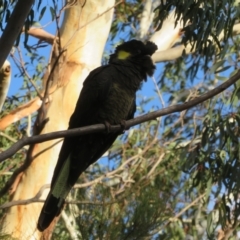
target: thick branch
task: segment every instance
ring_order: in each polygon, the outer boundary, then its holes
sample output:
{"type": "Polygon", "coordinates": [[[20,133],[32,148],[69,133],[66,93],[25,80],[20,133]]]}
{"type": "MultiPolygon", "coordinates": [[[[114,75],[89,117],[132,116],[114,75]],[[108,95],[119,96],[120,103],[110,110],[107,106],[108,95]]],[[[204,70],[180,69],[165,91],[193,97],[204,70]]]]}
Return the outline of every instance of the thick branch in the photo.
{"type": "Polygon", "coordinates": [[[183,50],[185,50],[185,54],[189,54],[190,52],[190,50],[187,50],[187,46],[185,49],[184,45],[178,45],[180,46],[176,46],[176,47],[161,51],[159,51],[153,54],[152,58],[154,62],[160,62],[171,61],[176,59],[182,56],[183,54],[183,50]]]}
{"type": "MultiPolygon", "coordinates": [[[[206,93],[199,97],[187,102],[183,104],[174,105],[163,109],[146,114],[128,121],[126,121],[126,127],[129,128],[144,122],[155,119],[162,116],[176,112],[180,112],[193,107],[213,97],[222,92],[227,88],[234,84],[234,83],[240,79],[240,69],[237,73],[228,80],[214,89],[206,93]]],[[[102,132],[106,129],[104,124],[97,124],[91,126],[83,127],[69,130],[61,131],[54,132],[46,134],[30,137],[25,137],[20,140],[7,150],[0,154],[0,162],[2,162],[6,159],[10,157],[24,146],[30,144],[39,143],[50,140],[65,137],[84,135],[91,133],[102,132]]],[[[122,125],[114,125],[108,130],[112,132],[121,130],[122,125]]]]}
{"type": "Polygon", "coordinates": [[[11,124],[18,121],[23,118],[36,111],[40,108],[42,104],[42,100],[38,97],[36,97],[36,98],[21,106],[20,106],[2,118],[0,120],[0,130],[4,130],[6,128],[11,124]]]}
{"type": "Polygon", "coordinates": [[[33,27],[29,29],[27,33],[32,36],[39,39],[39,40],[44,41],[52,45],[54,41],[55,37],[53,34],[51,34],[44,30],[40,28],[33,28],[33,27]]]}
{"type": "Polygon", "coordinates": [[[0,39],[0,47],[1,51],[0,58],[0,65],[2,68],[2,66],[8,55],[14,43],[24,24],[24,22],[27,17],[32,6],[34,2],[34,0],[18,0],[14,9],[9,19],[6,27],[0,39]]]}
{"type": "MultiPolygon", "coordinates": [[[[195,53],[195,49],[192,49],[192,47],[190,43],[185,46],[182,44],[172,48],[164,50],[159,51],[154,54],[153,53],[152,59],[156,62],[162,62],[174,60],[182,56],[183,54],[183,50],[185,50],[185,54],[195,53]]],[[[235,35],[235,36],[240,34],[240,23],[233,25],[233,35],[235,35]]],[[[224,32],[222,31],[219,35],[218,39],[219,39],[220,42],[222,40],[224,36],[224,32]]]]}
{"type": "MultiPolygon", "coordinates": [[[[6,128],[11,124],[18,121],[23,118],[37,111],[42,105],[42,101],[41,99],[43,95],[44,97],[44,92],[41,92],[41,98],[39,97],[37,97],[26,103],[20,106],[13,110],[5,116],[4,117],[0,119],[0,130],[4,130],[6,128]]],[[[52,100],[50,99],[52,98],[51,95],[57,88],[56,84],[55,86],[54,84],[49,90],[49,95],[48,99],[46,99],[45,103],[47,103],[52,100]]]]}

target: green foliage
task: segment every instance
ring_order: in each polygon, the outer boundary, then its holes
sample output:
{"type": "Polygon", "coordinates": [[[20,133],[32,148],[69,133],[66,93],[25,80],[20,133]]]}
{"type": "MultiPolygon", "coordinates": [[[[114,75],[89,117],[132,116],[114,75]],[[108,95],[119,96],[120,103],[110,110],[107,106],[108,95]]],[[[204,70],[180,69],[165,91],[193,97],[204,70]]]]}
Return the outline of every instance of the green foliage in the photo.
{"type": "Polygon", "coordinates": [[[232,35],[232,28],[237,17],[237,11],[234,5],[235,1],[233,0],[214,1],[192,0],[187,1],[181,0],[176,0],[172,1],[167,1],[159,6],[156,10],[158,10],[158,16],[155,21],[159,24],[158,28],[161,28],[163,22],[167,17],[169,12],[175,9],[176,23],[179,21],[183,21],[184,25],[188,24],[188,26],[184,29],[185,33],[185,37],[183,38],[183,42],[185,45],[189,41],[193,43],[193,47],[205,55],[212,55],[211,48],[213,43],[216,44],[221,49],[221,44],[218,38],[221,32],[224,32],[223,42],[225,43],[232,35]],[[212,37],[212,40],[209,40],[209,37],[212,37]]]}
{"type": "Polygon", "coordinates": [[[163,1],[166,2],[155,9],[158,14],[155,20],[158,29],[160,29],[164,20],[166,19],[171,11],[175,8],[176,23],[182,21],[185,27],[182,29],[183,35],[182,42],[184,45],[191,44],[192,48],[198,55],[193,56],[194,59],[186,72],[187,77],[194,78],[201,65],[206,72],[209,68],[209,62],[215,58],[220,66],[223,66],[221,61],[225,55],[225,50],[230,47],[229,40],[232,36],[232,32],[233,26],[239,17],[239,10],[236,8],[234,0],[215,1],[215,0],[208,1],[200,0],[197,1],[193,0],[186,1],[182,0],[175,0],[173,1],[163,1]],[[200,63],[204,60],[204,64],[200,63]]]}
{"type": "Polygon", "coordinates": [[[124,4],[120,4],[116,6],[115,14],[113,23],[112,23],[110,36],[109,36],[112,41],[115,37],[119,38],[119,34],[120,36],[122,32],[127,32],[127,33],[124,37],[122,36],[124,40],[136,37],[137,33],[137,29],[139,28],[139,22],[141,18],[141,14],[143,9],[143,5],[142,1],[138,0],[135,0],[131,1],[125,1],[124,4]]]}

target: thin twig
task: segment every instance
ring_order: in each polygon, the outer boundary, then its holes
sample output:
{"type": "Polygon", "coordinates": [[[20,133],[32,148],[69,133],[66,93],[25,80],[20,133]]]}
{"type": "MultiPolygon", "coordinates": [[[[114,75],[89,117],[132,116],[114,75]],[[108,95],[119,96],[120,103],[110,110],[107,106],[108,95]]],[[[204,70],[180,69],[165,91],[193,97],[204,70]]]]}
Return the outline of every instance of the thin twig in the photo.
{"type": "Polygon", "coordinates": [[[8,135],[3,132],[0,131],[0,136],[2,136],[15,143],[17,142],[17,140],[8,135]]]}
{"type": "Polygon", "coordinates": [[[156,90],[161,103],[163,108],[165,107],[165,103],[163,99],[162,95],[158,87],[156,80],[154,76],[151,77],[151,78],[154,84],[156,90]]]}
{"type": "Polygon", "coordinates": [[[16,48],[19,56],[20,60],[17,59],[19,62],[21,66],[19,70],[20,70],[21,73],[22,71],[23,76],[25,73],[25,75],[28,79],[34,88],[36,92],[38,97],[42,100],[42,96],[38,88],[35,83],[34,83],[32,79],[26,70],[25,63],[22,56],[21,51],[19,47],[16,48]]]}
{"type": "Polygon", "coordinates": [[[146,177],[148,178],[148,177],[152,176],[152,174],[155,170],[158,165],[160,164],[163,159],[165,155],[165,153],[162,153],[159,157],[159,158],[148,173],[146,177]]]}
{"type": "Polygon", "coordinates": [[[168,221],[164,224],[165,225],[160,228],[163,229],[169,224],[175,220],[176,220],[190,208],[203,198],[206,196],[206,193],[204,193],[202,194],[189,204],[185,207],[178,213],[173,217],[168,220],[168,221]]]}

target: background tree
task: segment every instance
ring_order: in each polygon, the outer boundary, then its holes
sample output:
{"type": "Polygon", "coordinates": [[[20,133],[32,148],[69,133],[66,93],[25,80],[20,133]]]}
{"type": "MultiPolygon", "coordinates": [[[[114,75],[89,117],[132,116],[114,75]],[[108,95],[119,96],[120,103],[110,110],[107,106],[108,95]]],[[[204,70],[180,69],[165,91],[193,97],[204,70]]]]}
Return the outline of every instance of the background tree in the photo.
{"type": "MultiPolygon", "coordinates": [[[[239,145],[238,82],[231,88],[201,104],[183,111],[156,118],[132,128],[119,138],[102,160],[92,166],[80,177],[79,182],[69,196],[68,203],[55,227],[56,220],[42,236],[36,230],[36,221],[46,193],[52,174],[62,141],[58,139],[26,146],[1,164],[1,173],[2,199],[2,233],[18,239],[99,239],[222,239],[237,238],[239,211],[238,193],[239,189],[239,145]],[[9,199],[6,193],[10,188],[9,199]]],[[[68,2],[65,6],[57,5],[54,0],[50,6],[40,1],[33,7],[23,30],[25,37],[23,41],[17,41],[10,55],[19,70],[18,77],[22,77],[23,86],[19,94],[8,98],[4,105],[0,125],[0,129],[4,130],[1,135],[1,149],[5,150],[22,137],[47,133],[66,129],[83,81],[89,72],[100,64],[105,42],[107,42],[102,62],[105,62],[113,47],[122,39],[126,41],[132,38],[150,39],[158,45],[158,51],[154,56],[155,61],[160,62],[154,78],[148,80],[154,84],[155,92],[151,90],[151,97],[139,96],[138,103],[138,115],[168,106],[188,102],[213,89],[236,73],[238,68],[238,35],[240,31],[238,3],[233,1],[127,1],[121,2],[107,1],[105,5],[93,0],[68,2]],[[44,32],[42,28],[29,28],[35,22],[41,22],[43,15],[50,15],[56,26],[56,36],[44,32]],[[53,45],[48,64],[41,56],[41,49],[46,46],[45,42],[53,45]],[[28,42],[31,35],[40,40],[33,44],[28,42]],[[61,27],[59,23],[63,12],[65,13],[61,27]],[[29,58],[25,62],[23,55],[25,51],[29,58]],[[30,73],[32,66],[35,70],[30,73]]],[[[2,6],[1,19],[8,19],[9,14],[16,5],[6,0],[2,6]]]]}

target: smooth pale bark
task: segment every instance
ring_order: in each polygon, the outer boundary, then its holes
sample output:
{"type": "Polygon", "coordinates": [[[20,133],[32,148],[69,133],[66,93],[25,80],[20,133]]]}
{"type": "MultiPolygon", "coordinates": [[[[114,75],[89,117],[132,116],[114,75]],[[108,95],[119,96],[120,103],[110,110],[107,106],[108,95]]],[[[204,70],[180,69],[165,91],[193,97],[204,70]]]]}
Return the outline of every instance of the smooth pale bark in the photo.
{"type": "Polygon", "coordinates": [[[2,109],[2,107],[6,98],[8,92],[11,79],[11,69],[10,62],[7,60],[6,59],[1,69],[0,70],[0,112],[2,109]]]}
{"type": "MultiPolygon", "coordinates": [[[[53,81],[60,87],[51,94],[50,103],[46,118],[50,118],[41,133],[48,133],[54,131],[67,129],[70,116],[72,114],[84,80],[90,71],[101,64],[101,59],[103,51],[109,32],[112,20],[113,12],[114,0],[102,1],[101,3],[97,0],[88,0],[82,9],[80,0],[77,5],[67,9],[65,13],[63,24],[61,28],[61,45],[66,51],[64,54],[64,61],[59,70],[56,69],[58,78],[53,81]]],[[[62,143],[57,140],[46,142],[40,144],[36,144],[32,154],[35,158],[30,167],[25,171],[15,192],[12,200],[27,199],[34,196],[44,184],[50,183],[60,148],[62,143]]],[[[41,233],[36,230],[36,222],[43,203],[34,203],[24,206],[19,206],[11,207],[4,220],[3,231],[19,239],[41,239],[41,233]]],[[[43,200],[47,194],[47,190],[42,196],[43,200]]]]}

